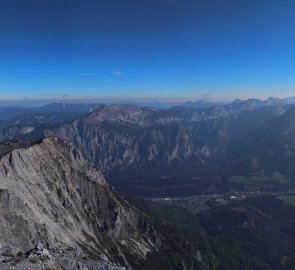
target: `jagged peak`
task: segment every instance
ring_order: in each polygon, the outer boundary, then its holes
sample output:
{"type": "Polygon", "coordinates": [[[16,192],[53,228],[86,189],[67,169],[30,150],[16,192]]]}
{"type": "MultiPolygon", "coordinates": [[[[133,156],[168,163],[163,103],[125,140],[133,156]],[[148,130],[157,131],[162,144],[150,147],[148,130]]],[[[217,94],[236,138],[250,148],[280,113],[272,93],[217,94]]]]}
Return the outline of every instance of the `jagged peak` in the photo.
{"type": "Polygon", "coordinates": [[[13,152],[14,150],[25,149],[32,147],[36,145],[46,144],[49,143],[65,147],[65,146],[70,147],[70,144],[68,143],[64,140],[57,138],[53,136],[49,136],[47,137],[43,137],[28,141],[22,141],[14,139],[4,142],[0,144],[0,158],[4,156],[9,153],[13,152]]]}
{"type": "Polygon", "coordinates": [[[102,111],[113,110],[111,111],[117,110],[121,110],[136,111],[140,111],[143,109],[140,107],[135,105],[127,104],[96,104],[92,107],[91,112],[98,111],[102,111]]]}
{"type": "Polygon", "coordinates": [[[43,143],[44,139],[45,138],[38,138],[40,139],[36,139],[29,141],[21,141],[15,140],[7,141],[1,144],[0,145],[0,157],[2,157],[11,152],[12,152],[17,149],[20,149],[32,147],[32,146],[43,143]]]}
{"type": "Polygon", "coordinates": [[[118,111],[135,112],[154,111],[159,111],[159,109],[151,107],[143,107],[131,104],[117,103],[119,104],[106,103],[104,104],[96,104],[90,109],[90,113],[93,112],[112,111],[118,111]]]}

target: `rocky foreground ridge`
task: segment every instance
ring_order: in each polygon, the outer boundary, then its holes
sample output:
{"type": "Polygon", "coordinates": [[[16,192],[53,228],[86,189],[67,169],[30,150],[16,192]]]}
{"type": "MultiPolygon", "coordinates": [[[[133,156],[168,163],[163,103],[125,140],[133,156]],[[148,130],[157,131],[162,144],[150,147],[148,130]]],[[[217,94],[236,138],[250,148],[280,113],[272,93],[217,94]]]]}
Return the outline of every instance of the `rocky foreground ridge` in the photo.
{"type": "Polygon", "coordinates": [[[62,140],[51,137],[28,143],[15,142],[2,145],[0,151],[0,269],[125,269],[119,267],[126,267],[132,270],[136,264],[145,259],[148,253],[155,252],[159,243],[156,232],[146,215],[131,206],[114,191],[106,182],[102,174],[83,158],[81,154],[62,140]]]}

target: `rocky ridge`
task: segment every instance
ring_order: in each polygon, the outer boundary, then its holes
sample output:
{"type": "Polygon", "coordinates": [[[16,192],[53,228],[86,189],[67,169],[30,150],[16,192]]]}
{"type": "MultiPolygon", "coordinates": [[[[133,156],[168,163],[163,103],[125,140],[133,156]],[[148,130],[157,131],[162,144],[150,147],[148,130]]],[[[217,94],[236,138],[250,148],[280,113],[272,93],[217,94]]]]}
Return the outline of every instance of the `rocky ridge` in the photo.
{"type": "MultiPolygon", "coordinates": [[[[111,189],[100,172],[95,169],[90,163],[86,161],[80,153],[63,141],[53,138],[47,138],[28,143],[13,143],[2,146],[0,162],[0,213],[1,217],[0,224],[0,242],[2,246],[11,246],[23,253],[26,253],[40,243],[49,250],[63,251],[72,250],[85,253],[90,258],[100,261],[105,257],[108,261],[133,269],[132,264],[145,259],[147,253],[156,251],[157,241],[157,234],[147,216],[130,205],[111,189]]],[[[53,254],[49,259],[58,258],[53,254]]]]}

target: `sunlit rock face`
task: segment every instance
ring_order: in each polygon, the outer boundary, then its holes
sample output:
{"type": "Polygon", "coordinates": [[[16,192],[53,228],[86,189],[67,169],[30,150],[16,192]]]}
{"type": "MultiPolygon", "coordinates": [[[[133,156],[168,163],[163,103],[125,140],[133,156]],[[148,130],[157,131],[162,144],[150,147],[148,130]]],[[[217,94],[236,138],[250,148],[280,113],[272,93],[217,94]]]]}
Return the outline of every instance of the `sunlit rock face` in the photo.
{"type": "Polygon", "coordinates": [[[50,250],[66,250],[71,249],[80,251],[98,258],[103,257],[120,265],[131,267],[128,259],[132,258],[131,264],[138,260],[145,259],[147,253],[155,250],[156,240],[156,233],[146,216],[131,206],[124,200],[107,184],[102,174],[83,158],[80,153],[63,141],[53,138],[47,138],[27,143],[8,143],[1,146],[0,173],[0,245],[14,247],[25,252],[30,250],[40,243],[50,250]]]}

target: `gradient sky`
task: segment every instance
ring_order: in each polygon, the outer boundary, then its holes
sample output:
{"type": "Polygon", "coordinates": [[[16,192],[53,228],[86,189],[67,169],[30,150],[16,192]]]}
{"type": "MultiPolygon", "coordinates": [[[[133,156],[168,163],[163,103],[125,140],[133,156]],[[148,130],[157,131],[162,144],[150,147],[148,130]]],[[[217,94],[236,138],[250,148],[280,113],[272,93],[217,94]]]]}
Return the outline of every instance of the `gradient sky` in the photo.
{"type": "Polygon", "coordinates": [[[204,96],[214,99],[229,99],[239,97],[258,97],[295,95],[295,0],[290,0],[56,0],[0,0],[0,99],[26,99],[59,97],[63,99],[101,97],[141,97],[198,98],[204,96]]]}

